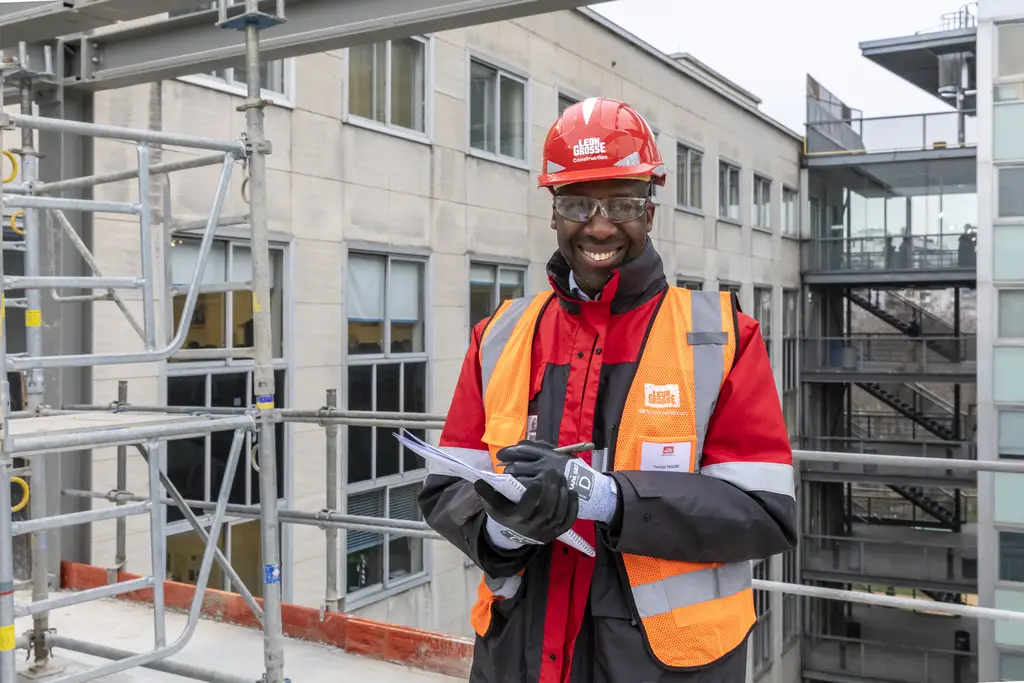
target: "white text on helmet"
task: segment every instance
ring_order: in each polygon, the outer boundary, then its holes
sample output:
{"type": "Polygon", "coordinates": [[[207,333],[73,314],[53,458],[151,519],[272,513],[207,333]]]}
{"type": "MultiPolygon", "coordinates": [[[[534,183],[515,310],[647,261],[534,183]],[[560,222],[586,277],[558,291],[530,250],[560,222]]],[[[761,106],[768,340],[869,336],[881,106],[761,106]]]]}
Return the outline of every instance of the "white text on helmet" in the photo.
{"type": "Polygon", "coordinates": [[[580,140],[573,148],[573,157],[583,157],[601,154],[605,154],[606,150],[605,142],[596,137],[593,137],[580,140]]]}

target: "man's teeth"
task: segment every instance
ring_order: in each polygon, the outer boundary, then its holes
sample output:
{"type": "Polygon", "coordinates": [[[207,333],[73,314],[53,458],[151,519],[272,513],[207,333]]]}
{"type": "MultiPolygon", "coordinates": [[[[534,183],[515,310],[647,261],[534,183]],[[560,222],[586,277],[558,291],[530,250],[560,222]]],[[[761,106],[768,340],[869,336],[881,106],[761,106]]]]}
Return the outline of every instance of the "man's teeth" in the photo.
{"type": "Polygon", "coordinates": [[[603,261],[607,260],[611,258],[616,254],[617,250],[613,251],[605,252],[594,252],[586,250],[583,250],[584,254],[590,259],[597,261],[603,261]]]}

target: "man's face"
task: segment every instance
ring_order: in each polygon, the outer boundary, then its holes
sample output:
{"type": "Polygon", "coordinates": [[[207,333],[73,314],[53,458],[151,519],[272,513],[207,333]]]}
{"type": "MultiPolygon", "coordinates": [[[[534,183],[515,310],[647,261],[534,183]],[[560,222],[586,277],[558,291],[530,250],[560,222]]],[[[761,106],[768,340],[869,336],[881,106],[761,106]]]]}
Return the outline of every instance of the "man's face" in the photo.
{"type": "Polygon", "coordinates": [[[643,253],[647,235],[652,228],[655,206],[648,200],[649,184],[643,181],[629,180],[607,180],[573,184],[556,190],[552,216],[552,228],[556,231],[559,250],[570,266],[582,288],[596,291],[603,287],[614,270],[643,253]],[[603,200],[610,217],[605,217],[593,200],[603,200]]]}

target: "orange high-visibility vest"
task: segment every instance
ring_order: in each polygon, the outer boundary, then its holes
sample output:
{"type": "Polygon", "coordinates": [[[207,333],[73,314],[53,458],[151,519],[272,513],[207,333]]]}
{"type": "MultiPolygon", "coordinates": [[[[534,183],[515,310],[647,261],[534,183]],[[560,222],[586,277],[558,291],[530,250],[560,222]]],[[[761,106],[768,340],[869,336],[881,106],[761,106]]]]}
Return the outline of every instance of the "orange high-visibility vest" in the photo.
{"type": "MultiPolygon", "coordinates": [[[[723,382],[731,369],[737,346],[731,294],[724,292],[695,292],[670,286],[661,304],[641,352],[638,367],[627,397],[614,446],[613,471],[650,469],[655,472],[658,452],[689,451],[689,472],[699,473],[704,438],[723,382]]],[[[752,588],[751,562],[697,563],[623,554],[620,568],[628,576],[633,608],[652,653],[664,666],[676,668],[700,667],[721,658],[741,644],[756,620],[752,588]]],[[[487,327],[481,340],[480,355],[486,425],[482,441],[488,446],[495,471],[501,471],[496,452],[524,438],[528,415],[533,337],[539,316],[553,293],[548,292],[503,303],[487,327]]],[[[522,581],[519,575],[504,579],[483,576],[471,620],[477,633],[484,636],[490,625],[492,604],[515,595],[522,581]]]]}

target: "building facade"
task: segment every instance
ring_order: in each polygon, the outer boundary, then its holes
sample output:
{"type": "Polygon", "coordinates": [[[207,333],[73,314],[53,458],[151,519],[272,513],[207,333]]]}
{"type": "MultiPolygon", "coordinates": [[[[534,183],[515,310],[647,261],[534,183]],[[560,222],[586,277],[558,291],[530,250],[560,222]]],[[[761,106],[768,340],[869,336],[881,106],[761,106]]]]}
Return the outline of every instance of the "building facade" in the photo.
{"type": "MultiPolygon", "coordinates": [[[[1020,307],[1024,299],[1024,276],[1019,257],[1024,251],[1024,203],[1021,199],[1024,181],[1024,2],[1019,0],[981,0],[978,5],[977,51],[979,143],[977,168],[979,205],[978,318],[978,458],[986,460],[1024,460],[1024,396],[1019,387],[1024,359],[1024,325],[1020,307]]],[[[1024,489],[1024,475],[989,473],[979,477],[979,498],[989,503],[981,507],[978,543],[980,598],[983,605],[1024,612],[1024,515],[1019,498],[1024,489]]],[[[982,647],[979,664],[980,680],[1019,680],[1024,678],[1024,627],[1010,622],[982,622],[979,626],[982,647]]]]}
{"type": "MultiPolygon", "coordinates": [[[[665,55],[585,8],[268,63],[264,69],[267,137],[274,144],[268,171],[277,404],[282,407],[319,408],[328,389],[338,389],[340,407],[358,410],[445,413],[474,324],[502,300],[547,288],[544,265],[555,249],[549,195],[535,187],[544,136],[561,110],[581,98],[600,95],[625,100],[640,110],[656,133],[669,170],[668,183],[658,190],[654,237],[670,280],[686,287],[736,290],[743,308],[761,321],[794,440],[799,422],[798,335],[802,207],[801,137],[758,111],[758,99],[687,54],[665,55]]],[[[480,573],[447,544],[349,531],[342,539],[345,610],[361,616],[465,636],[480,573]]],[[[243,73],[236,68],[95,94],[92,107],[95,122],[222,138],[235,137],[242,128],[243,73]]],[[[251,345],[252,296],[244,292],[216,292],[217,285],[251,278],[245,188],[236,172],[195,314],[188,323],[187,349],[219,352],[251,345]]],[[[210,407],[248,405],[252,392],[251,361],[233,359],[173,361],[159,366],[103,366],[92,369],[92,399],[101,404],[116,399],[119,380],[128,380],[131,403],[210,407]]],[[[415,498],[426,472],[420,459],[402,451],[387,428],[351,427],[341,430],[343,507],[351,514],[418,520],[415,498]]],[[[197,247],[188,225],[209,215],[218,169],[179,172],[149,188],[156,208],[166,193],[174,230],[160,299],[166,322],[177,326],[197,247]]],[[[318,511],[327,504],[324,430],[311,423],[278,427],[280,489],[289,508],[318,511]]],[[[314,607],[325,603],[324,533],[314,526],[282,526],[284,600],[314,607]]],[[[164,454],[168,475],[187,499],[210,500],[221,485],[230,435],[170,443],[164,454]]],[[[758,593],[759,624],[753,638],[751,673],[762,675],[798,640],[799,624],[795,599],[758,593]]],[[[92,221],[92,248],[104,275],[137,274],[138,224],[101,214],[92,221]]],[[[226,526],[219,545],[256,596],[262,589],[258,526],[240,518],[226,526]]],[[[138,349],[133,330],[113,303],[96,303],[84,334],[98,353],[138,349]]],[[[195,581],[201,544],[177,511],[169,509],[168,574],[177,581],[195,581]]],[[[259,444],[251,442],[232,484],[231,503],[258,503],[259,444]]],[[[91,171],[102,173],[133,167],[135,149],[126,143],[96,140],[91,171]]],[[[148,530],[141,518],[128,518],[127,571],[149,572],[148,530]]],[[[93,525],[87,561],[108,566],[114,562],[114,522],[93,525]]],[[[116,488],[115,451],[94,451],[88,488],[104,491],[116,488]]],[[[794,582],[798,559],[792,554],[758,563],[756,576],[794,582]]],[[[132,202],[138,189],[130,182],[97,187],[94,198],[132,202]]],[[[142,459],[129,458],[129,489],[145,481],[142,459]]],[[[25,320],[12,310],[8,334],[15,341],[25,320]]],[[[183,159],[188,152],[164,149],[152,161],[183,159]]],[[[232,589],[215,566],[210,586],[232,589]]],[[[17,273],[17,253],[11,253],[4,269],[17,273]]],[[[139,317],[140,300],[127,297],[127,307],[139,317]]]]}

